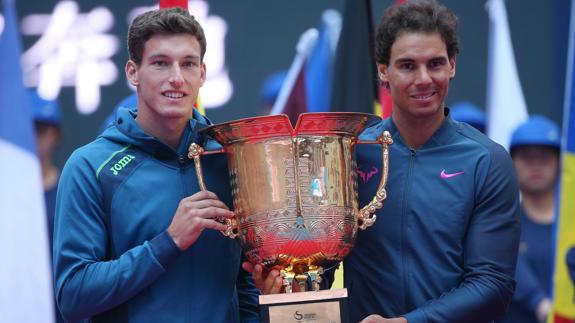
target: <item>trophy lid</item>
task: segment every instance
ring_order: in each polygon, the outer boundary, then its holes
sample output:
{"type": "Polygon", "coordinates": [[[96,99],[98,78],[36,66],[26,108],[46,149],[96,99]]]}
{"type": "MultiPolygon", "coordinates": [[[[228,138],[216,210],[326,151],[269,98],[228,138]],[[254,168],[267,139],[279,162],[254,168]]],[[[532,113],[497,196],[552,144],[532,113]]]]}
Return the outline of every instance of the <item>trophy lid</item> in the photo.
{"type": "Polygon", "coordinates": [[[241,141],[257,140],[278,137],[305,135],[347,135],[356,137],[366,128],[381,120],[379,116],[373,114],[350,112],[325,112],[321,113],[302,113],[299,117],[294,129],[287,115],[286,114],[255,117],[236,120],[214,125],[200,131],[214,138],[223,145],[241,141]]]}

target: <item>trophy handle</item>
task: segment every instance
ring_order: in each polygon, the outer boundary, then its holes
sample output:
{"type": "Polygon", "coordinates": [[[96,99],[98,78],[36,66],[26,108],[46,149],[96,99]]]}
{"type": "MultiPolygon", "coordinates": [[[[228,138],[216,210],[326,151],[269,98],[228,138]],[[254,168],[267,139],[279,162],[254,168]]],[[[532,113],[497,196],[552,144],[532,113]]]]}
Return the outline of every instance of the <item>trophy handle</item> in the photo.
{"type": "Polygon", "coordinates": [[[370,144],[377,143],[382,145],[382,176],[376,194],[370,203],[368,204],[360,210],[358,218],[358,226],[362,231],[373,225],[376,219],[376,215],[375,212],[382,207],[383,202],[386,198],[386,191],[385,187],[388,179],[389,159],[389,145],[393,143],[393,139],[388,131],[384,131],[380,136],[378,136],[376,141],[358,141],[359,144],[370,144]]]}
{"type": "MultiPolygon", "coordinates": [[[[200,189],[203,191],[207,190],[204,179],[203,174],[201,163],[200,155],[207,155],[216,153],[220,153],[224,152],[224,149],[215,151],[205,152],[204,151],[203,147],[195,143],[192,143],[189,148],[188,153],[188,158],[193,159],[200,189]]],[[[228,237],[234,240],[238,235],[238,225],[236,220],[234,216],[234,218],[218,218],[217,221],[222,223],[226,226],[226,230],[221,231],[223,235],[228,237]]]]}

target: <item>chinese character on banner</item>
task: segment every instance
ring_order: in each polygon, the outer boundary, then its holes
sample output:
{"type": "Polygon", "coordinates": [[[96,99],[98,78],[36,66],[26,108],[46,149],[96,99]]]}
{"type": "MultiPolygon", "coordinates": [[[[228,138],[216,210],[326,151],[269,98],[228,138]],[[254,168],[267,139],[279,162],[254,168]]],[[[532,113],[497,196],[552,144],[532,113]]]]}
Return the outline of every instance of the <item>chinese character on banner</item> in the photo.
{"type": "Polygon", "coordinates": [[[100,103],[100,86],[113,84],[118,76],[118,70],[110,58],[119,50],[119,41],[117,36],[108,33],[114,25],[114,15],[107,7],[97,7],[86,13],[80,13],[78,2],[67,0],[58,3],[51,14],[32,14],[25,16],[22,22],[22,33],[27,36],[41,36],[22,56],[22,61],[25,85],[29,87],[37,87],[40,95],[46,99],[53,99],[57,98],[62,87],[75,87],[75,93],[77,110],[83,114],[90,114],[97,110],[100,103]]]}

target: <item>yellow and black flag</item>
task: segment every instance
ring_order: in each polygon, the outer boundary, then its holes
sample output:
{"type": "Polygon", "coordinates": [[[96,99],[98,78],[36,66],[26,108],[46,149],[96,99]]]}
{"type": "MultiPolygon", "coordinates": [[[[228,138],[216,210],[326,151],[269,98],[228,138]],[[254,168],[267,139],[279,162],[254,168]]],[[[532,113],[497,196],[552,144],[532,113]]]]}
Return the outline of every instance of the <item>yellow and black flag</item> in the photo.
{"type": "Polygon", "coordinates": [[[379,101],[379,86],[377,78],[377,69],[374,57],[374,29],[371,0],[346,0],[344,6],[342,28],[336,53],[331,106],[331,111],[342,112],[342,111],[355,112],[376,113],[381,116],[379,101]]]}

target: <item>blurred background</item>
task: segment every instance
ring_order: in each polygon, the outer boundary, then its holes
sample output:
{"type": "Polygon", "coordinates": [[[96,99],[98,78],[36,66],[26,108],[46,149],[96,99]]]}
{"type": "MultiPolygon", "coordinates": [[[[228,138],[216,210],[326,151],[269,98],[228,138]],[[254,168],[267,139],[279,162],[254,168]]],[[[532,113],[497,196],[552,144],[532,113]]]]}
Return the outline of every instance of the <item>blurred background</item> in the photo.
{"type": "MultiPolygon", "coordinates": [[[[133,16],[149,7],[157,6],[157,1],[130,0],[122,1],[103,0],[63,1],[46,0],[42,1],[15,0],[22,35],[24,80],[27,86],[36,88],[45,99],[58,99],[62,110],[63,140],[56,156],[56,163],[61,166],[74,149],[88,142],[96,136],[103,122],[117,104],[132,92],[124,75],[124,65],[127,59],[126,34],[129,23],[133,16]]],[[[303,32],[310,28],[319,28],[323,11],[330,8],[343,13],[345,0],[251,0],[237,1],[215,0],[191,0],[189,8],[205,28],[208,40],[206,59],[209,81],[201,91],[201,99],[208,117],[216,123],[238,118],[254,116],[264,113],[262,88],[267,77],[276,72],[289,69],[295,56],[298,40],[303,32]]],[[[508,22],[520,80],[529,113],[543,114],[560,123],[562,117],[569,16],[569,1],[506,0],[508,22]]],[[[451,88],[448,105],[465,99],[484,110],[486,104],[489,19],[485,1],[446,0],[442,2],[459,16],[461,51],[458,57],[456,79],[451,88]]],[[[373,0],[372,5],[373,22],[377,24],[385,8],[394,2],[390,0],[373,0]]]]}
{"type": "MultiPolygon", "coordinates": [[[[3,6],[0,12],[0,252],[9,264],[0,268],[0,322],[51,322],[53,311],[49,245],[59,171],[73,150],[92,141],[102,130],[119,104],[133,108],[136,104],[124,74],[124,66],[127,60],[126,35],[130,21],[139,13],[158,7],[157,0],[42,0],[0,0],[3,6]]],[[[391,102],[378,84],[370,44],[374,27],[379,21],[384,10],[397,0],[189,0],[188,8],[204,27],[208,44],[206,53],[207,79],[200,92],[200,107],[214,123],[272,113],[287,113],[291,118],[304,111],[352,111],[376,113],[386,116],[391,102]]],[[[554,308],[556,323],[575,319],[573,283],[568,276],[564,260],[568,248],[575,248],[575,202],[575,94],[575,0],[442,0],[459,18],[460,53],[457,57],[456,73],[447,101],[453,118],[473,125],[504,146],[508,145],[513,130],[530,116],[542,115],[563,126],[560,195],[555,239],[554,308]]]]}

